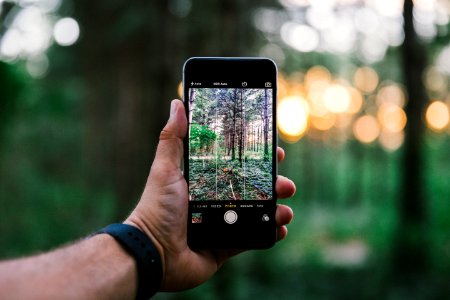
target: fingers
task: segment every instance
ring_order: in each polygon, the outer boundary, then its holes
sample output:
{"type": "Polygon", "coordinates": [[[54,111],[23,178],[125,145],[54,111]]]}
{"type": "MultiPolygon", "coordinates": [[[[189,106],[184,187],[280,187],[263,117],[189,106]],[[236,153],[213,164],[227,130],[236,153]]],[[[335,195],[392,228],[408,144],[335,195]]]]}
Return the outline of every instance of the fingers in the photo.
{"type": "Polygon", "coordinates": [[[172,100],[170,110],[170,116],[168,121],[166,125],[163,129],[160,136],[160,141],[163,140],[174,138],[174,137],[182,139],[185,137],[187,129],[187,121],[185,112],[183,102],[177,99],[172,100]]]}
{"type": "MultiPolygon", "coordinates": [[[[277,226],[277,240],[279,241],[285,238],[288,234],[288,230],[285,225],[290,223],[294,217],[293,212],[291,208],[285,205],[277,205],[277,208],[275,217],[277,226]]],[[[278,174],[276,184],[276,190],[278,198],[287,198],[292,196],[295,194],[296,188],[295,184],[289,179],[278,174]]],[[[278,158],[278,162],[282,162],[285,157],[285,151],[279,146],[277,150],[278,158]]]]}
{"type": "Polygon", "coordinates": [[[295,194],[296,188],[295,184],[289,179],[281,175],[278,175],[277,178],[276,183],[276,187],[275,187],[278,198],[282,199],[291,197],[295,194]]]}
{"type": "Polygon", "coordinates": [[[277,231],[277,239],[278,241],[284,239],[287,235],[288,231],[286,226],[285,225],[290,223],[292,220],[294,215],[292,210],[290,207],[283,205],[277,205],[277,208],[275,217],[277,226],[278,226],[277,231]]]}
{"type": "MultiPolygon", "coordinates": [[[[279,175],[277,177],[276,187],[276,191],[279,199],[280,198],[287,198],[292,196],[295,194],[296,188],[295,184],[289,179],[283,176],[279,175]]],[[[285,154],[284,150],[280,147],[278,147],[277,150],[278,162],[279,162],[283,161],[285,157],[285,154]]]]}
{"type": "Polygon", "coordinates": [[[292,220],[294,215],[292,210],[289,206],[283,205],[277,205],[277,207],[275,217],[276,222],[277,226],[281,226],[289,224],[292,220]]]}
{"type": "Polygon", "coordinates": [[[278,161],[279,163],[284,160],[285,156],[285,152],[281,147],[277,147],[277,155],[278,161]]]}
{"type": "Polygon", "coordinates": [[[277,241],[279,241],[283,239],[287,236],[288,230],[286,226],[280,226],[279,228],[278,226],[277,233],[277,241]]]}
{"type": "Polygon", "coordinates": [[[183,154],[183,138],[185,137],[187,130],[187,121],[183,103],[179,100],[174,100],[171,102],[170,117],[167,123],[161,132],[158,146],[154,162],[160,164],[172,169],[179,169],[180,167],[183,154]]]}

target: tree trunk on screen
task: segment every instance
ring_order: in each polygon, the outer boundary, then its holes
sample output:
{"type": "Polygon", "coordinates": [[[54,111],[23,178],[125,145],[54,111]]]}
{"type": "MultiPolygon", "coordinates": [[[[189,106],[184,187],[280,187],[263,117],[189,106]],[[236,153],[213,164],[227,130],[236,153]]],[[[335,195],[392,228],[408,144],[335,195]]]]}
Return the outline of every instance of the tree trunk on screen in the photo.
{"type": "MultiPolygon", "coordinates": [[[[189,118],[188,120],[189,124],[192,124],[192,116],[193,112],[194,98],[195,92],[193,88],[191,88],[189,92],[189,118]]],[[[190,137],[190,131],[191,127],[189,125],[189,132],[188,136],[190,137]]]]}
{"type": "Polygon", "coordinates": [[[238,147],[239,149],[239,157],[240,167],[242,167],[242,157],[243,153],[244,129],[244,123],[243,104],[243,93],[241,88],[240,91],[240,120],[241,118],[238,141],[239,145],[238,147]]]}
{"type": "Polygon", "coordinates": [[[264,113],[264,119],[263,117],[264,125],[263,123],[264,131],[264,160],[268,160],[269,159],[268,148],[268,100],[267,89],[265,89],[264,92],[264,109],[263,107],[264,113]]]}
{"type": "Polygon", "coordinates": [[[237,115],[236,117],[237,111],[237,89],[234,90],[233,103],[233,124],[231,136],[231,160],[234,161],[235,159],[235,149],[236,131],[236,121],[237,115]]]}

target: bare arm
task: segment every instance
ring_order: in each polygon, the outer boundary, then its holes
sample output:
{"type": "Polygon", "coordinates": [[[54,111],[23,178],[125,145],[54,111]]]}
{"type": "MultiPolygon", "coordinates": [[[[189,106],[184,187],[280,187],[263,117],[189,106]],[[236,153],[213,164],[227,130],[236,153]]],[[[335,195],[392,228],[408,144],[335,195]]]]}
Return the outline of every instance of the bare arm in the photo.
{"type": "Polygon", "coordinates": [[[134,259],[110,236],[106,234],[100,234],[87,239],[51,252],[29,257],[4,262],[0,262],[0,299],[134,299],[137,287],[137,269],[134,259]]]}

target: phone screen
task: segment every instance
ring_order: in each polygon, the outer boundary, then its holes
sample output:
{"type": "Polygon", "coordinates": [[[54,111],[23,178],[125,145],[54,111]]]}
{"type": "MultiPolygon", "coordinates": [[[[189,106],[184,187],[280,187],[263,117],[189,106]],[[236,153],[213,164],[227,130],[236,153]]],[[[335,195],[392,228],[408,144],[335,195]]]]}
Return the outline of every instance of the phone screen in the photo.
{"type": "Polygon", "coordinates": [[[184,66],[184,98],[189,127],[185,143],[185,175],[188,185],[189,204],[188,227],[188,244],[194,248],[265,248],[270,246],[276,241],[276,229],[274,218],[276,199],[275,187],[276,171],[276,128],[275,124],[276,84],[276,67],[269,59],[224,58],[192,58],[184,66]]]}

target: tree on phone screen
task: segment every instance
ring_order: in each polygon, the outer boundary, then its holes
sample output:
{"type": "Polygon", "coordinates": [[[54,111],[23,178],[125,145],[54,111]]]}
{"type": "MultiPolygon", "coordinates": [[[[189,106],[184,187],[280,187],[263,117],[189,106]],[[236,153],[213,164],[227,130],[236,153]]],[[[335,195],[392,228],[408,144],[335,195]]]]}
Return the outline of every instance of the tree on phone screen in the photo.
{"type": "Polygon", "coordinates": [[[190,100],[189,121],[189,179],[189,191],[191,200],[260,200],[272,198],[272,162],[270,158],[272,154],[272,89],[214,88],[199,88],[189,90],[190,100]]]}

